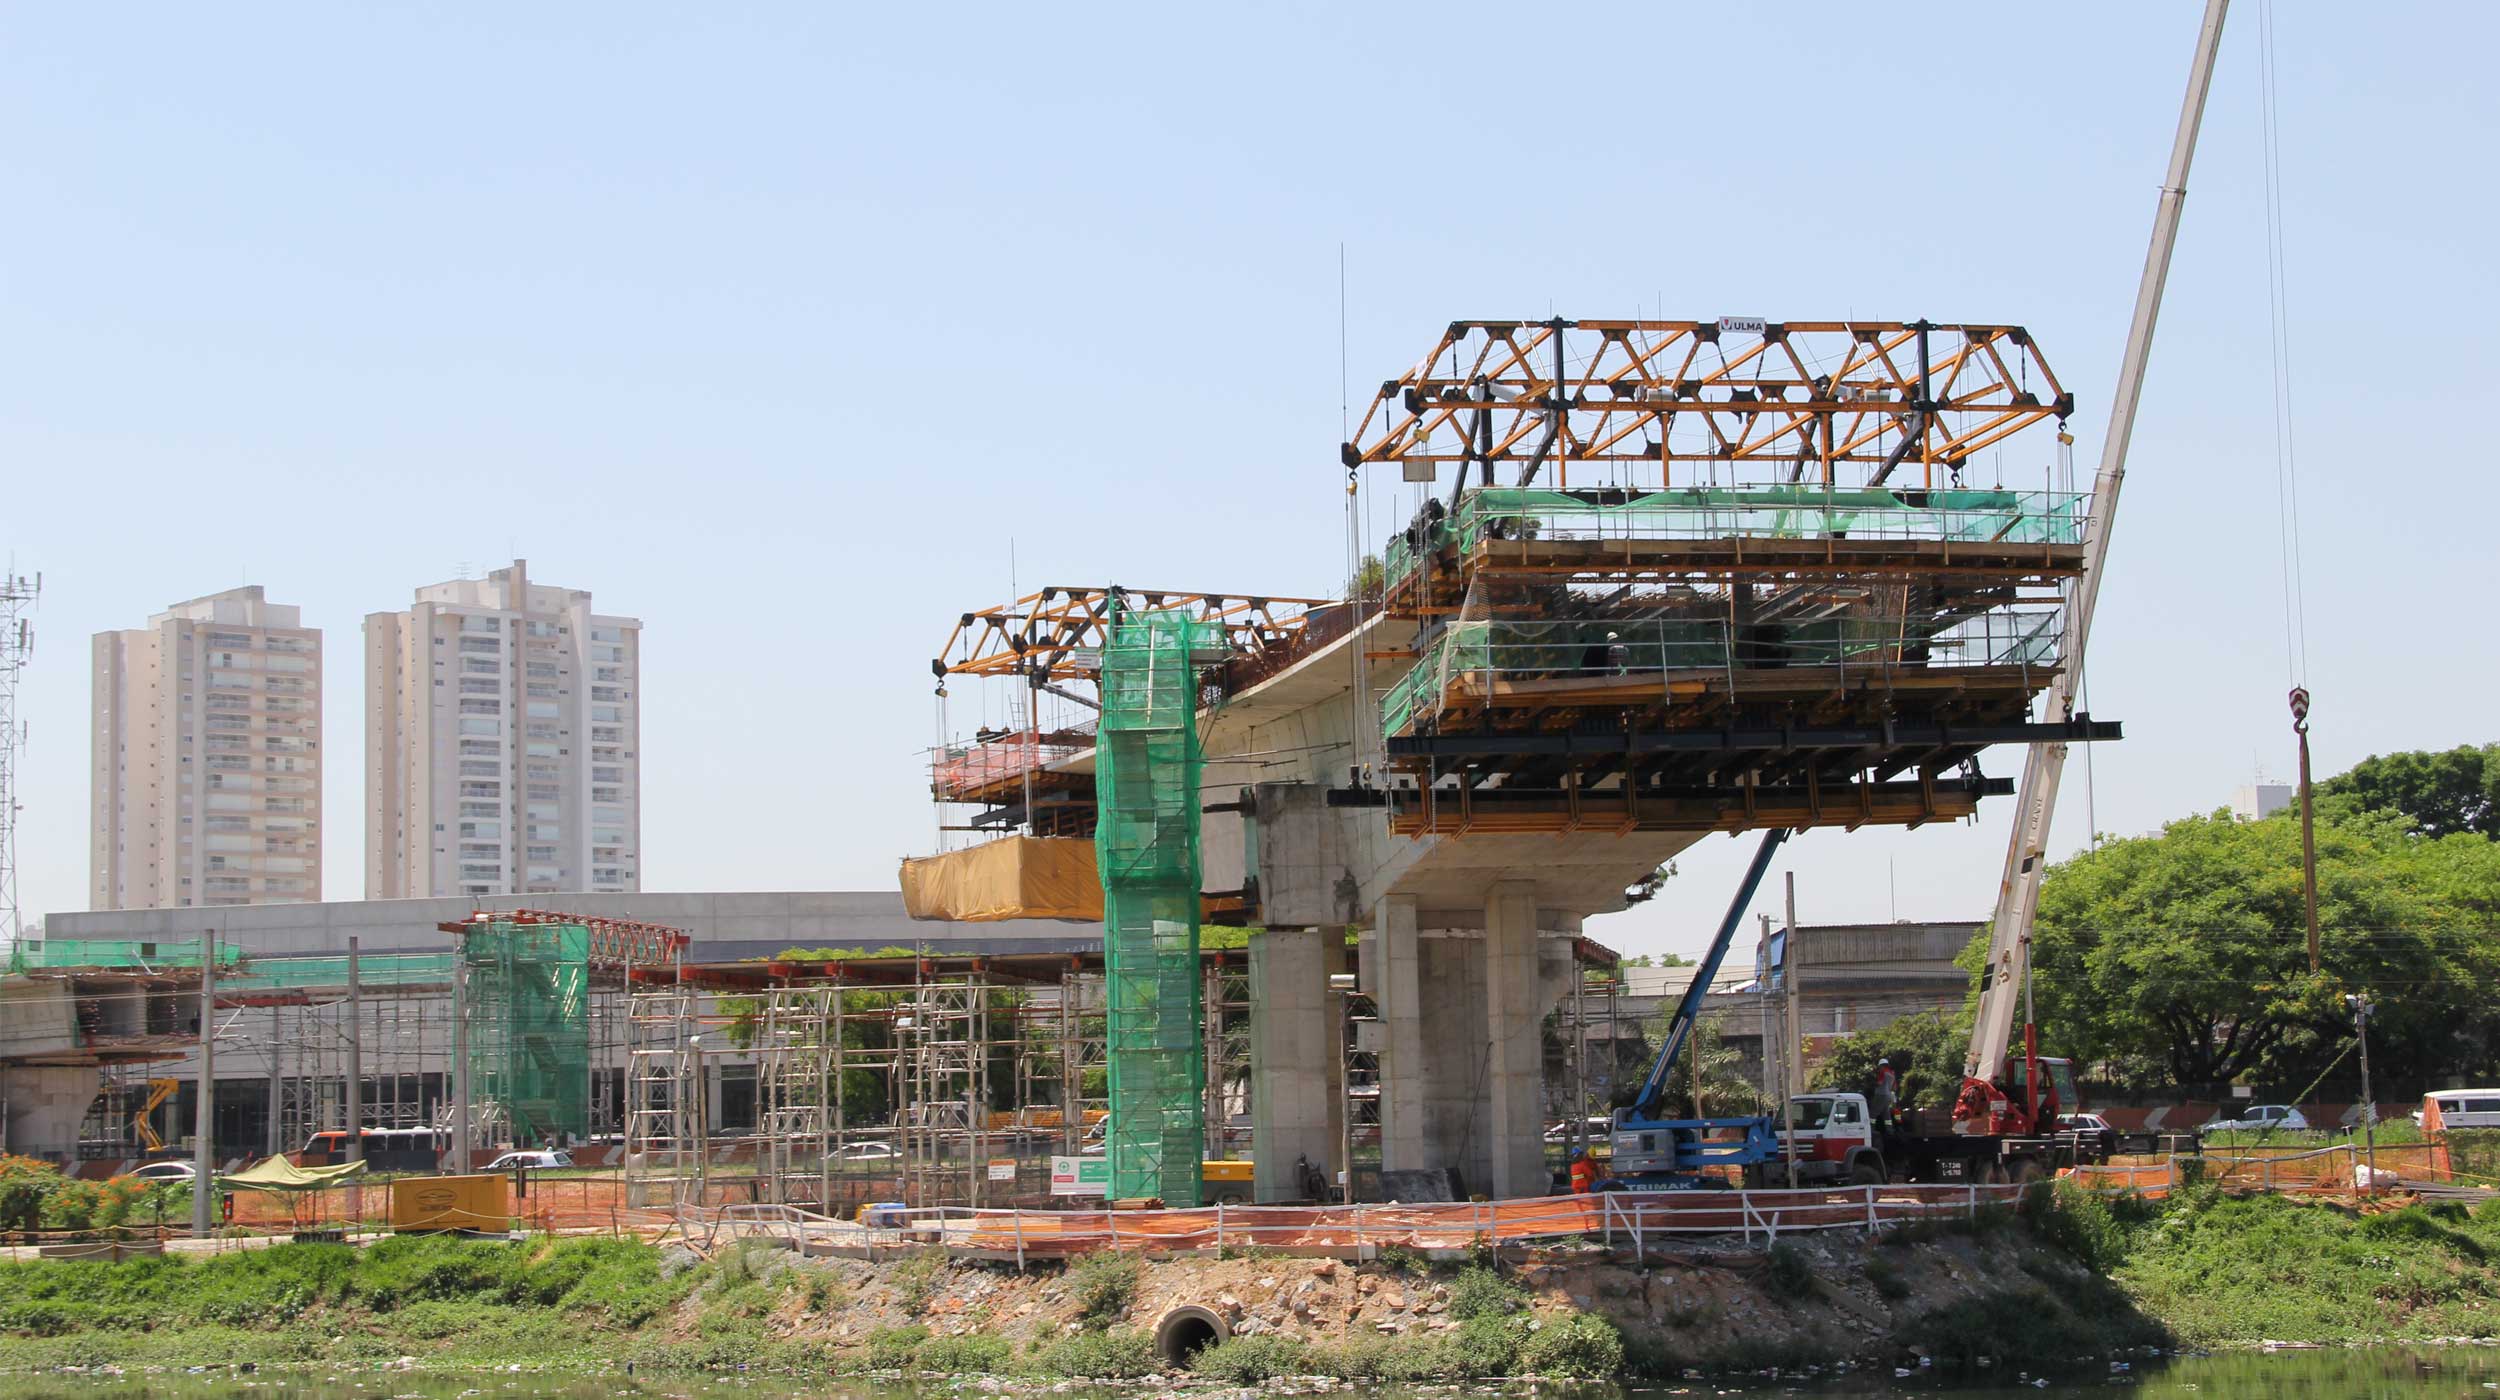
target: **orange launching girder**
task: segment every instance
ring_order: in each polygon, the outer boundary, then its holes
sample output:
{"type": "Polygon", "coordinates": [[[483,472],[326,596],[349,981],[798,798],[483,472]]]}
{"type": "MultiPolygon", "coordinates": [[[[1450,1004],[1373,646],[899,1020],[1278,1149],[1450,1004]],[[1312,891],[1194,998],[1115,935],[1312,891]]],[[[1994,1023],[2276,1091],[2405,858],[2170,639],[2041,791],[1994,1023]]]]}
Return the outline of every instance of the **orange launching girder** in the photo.
{"type": "Polygon", "coordinates": [[[1200,622],[1222,629],[1233,655],[1256,656],[1290,646],[1315,609],[1328,606],[1326,600],[1097,587],[1053,587],[1031,594],[1003,607],[962,614],[931,666],[934,675],[1023,676],[1038,680],[1096,680],[1112,598],[1117,594],[1125,608],[1137,611],[1184,611],[1200,622]]]}
{"type": "Polygon", "coordinates": [[[2070,415],[2073,404],[2023,327],[1856,321],[1780,323],[1729,317],[1719,321],[1456,321],[1412,370],[1383,385],[1342,454],[1346,467],[1394,461],[1415,464],[1525,462],[1537,457],[1553,424],[1559,350],[1561,424],[1548,451],[1545,481],[1564,486],[1568,464],[1660,462],[1659,488],[1688,483],[1666,478],[1668,461],[1786,464],[1788,480],[1844,485],[1881,484],[1905,468],[1953,468],[2033,422],[2070,415]],[[1836,481],[1837,467],[1862,466],[1836,481]]]}

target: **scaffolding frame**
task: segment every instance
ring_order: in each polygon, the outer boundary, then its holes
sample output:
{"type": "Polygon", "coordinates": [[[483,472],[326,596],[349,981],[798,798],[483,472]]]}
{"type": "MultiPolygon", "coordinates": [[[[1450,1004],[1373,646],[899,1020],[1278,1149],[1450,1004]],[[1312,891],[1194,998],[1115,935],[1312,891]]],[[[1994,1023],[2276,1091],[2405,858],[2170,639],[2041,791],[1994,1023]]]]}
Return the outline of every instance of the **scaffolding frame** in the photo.
{"type": "MultiPolygon", "coordinates": [[[[1105,1150],[1095,1133],[1109,1116],[1107,974],[1073,954],[1045,966],[994,972],[982,957],[952,968],[924,958],[695,969],[674,985],[643,987],[631,999],[625,1171],[628,1200],[647,1208],[752,1200],[848,1216],[867,1203],[900,1200],[916,1207],[1034,1205],[1047,1198],[1049,1157],[1105,1150]],[[719,1102],[719,1085],[747,1059],[755,1066],[756,1112],[751,1131],[719,1102]]],[[[1206,954],[1203,977],[1212,1014],[1206,1053],[1209,1073],[1192,1106],[1247,1117],[1250,1006],[1246,954],[1228,950],[1206,954]]],[[[1247,1155],[1252,1136],[1246,1126],[1227,1130],[1222,1143],[1235,1156],[1247,1155]]]]}
{"type": "Polygon", "coordinates": [[[708,1161],[708,1099],[694,989],[680,983],[633,994],[629,1018],[630,1038],[625,1113],[625,1204],[634,1209],[671,1209],[704,1203],[708,1161]]]}

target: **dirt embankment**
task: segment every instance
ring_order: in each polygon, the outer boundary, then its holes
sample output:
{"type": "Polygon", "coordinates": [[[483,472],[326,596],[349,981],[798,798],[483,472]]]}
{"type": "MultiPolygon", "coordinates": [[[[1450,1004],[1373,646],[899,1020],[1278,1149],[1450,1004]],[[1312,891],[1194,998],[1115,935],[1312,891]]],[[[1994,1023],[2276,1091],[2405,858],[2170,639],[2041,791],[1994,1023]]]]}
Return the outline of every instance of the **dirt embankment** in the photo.
{"type": "MultiPolygon", "coordinates": [[[[2158,1332],[2137,1318],[2108,1318],[2108,1286],[2067,1255],[2014,1228],[1983,1235],[1941,1234],[1868,1240],[1853,1236],[1803,1237],[1776,1250],[1700,1244],[1632,1265],[1591,1249],[1506,1258],[1501,1271],[1529,1295],[1538,1314],[1593,1313],[1622,1332],[1629,1363],[1647,1374],[1852,1362],[1914,1365],[1934,1351],[1967,1356],[1973,1340],[1960,1334],[2003,1313],[2030,1314],[2064,1344],[2140,1345],[2158,1332]]],[[[1080,1279],[1058,1268],[838,1260],[799,1260],[806,1284],[786,1290],[770,1325],[789,1339],[855,1348],[885,1329],[922,1326],[933,1336],[990,1335],[1027,1350],[1095,1324],[1152,1331],[1179,1308],[1200,1308],[1221,1317],[1234,1336],[1272,1335],[1320,1345],[1399,1338],[1429,1341],[1461,1326],[1449,1310],[1459,1265],[1406,1257],[1362,1263],[1280,1256],[1146,1260],[1126,1303],[1111,1316],[1089,1315],[1080,1279]]],[[[2026,1338],[2008,1335],[2002,1355],[2024,1358],[2026,1338]]]]}

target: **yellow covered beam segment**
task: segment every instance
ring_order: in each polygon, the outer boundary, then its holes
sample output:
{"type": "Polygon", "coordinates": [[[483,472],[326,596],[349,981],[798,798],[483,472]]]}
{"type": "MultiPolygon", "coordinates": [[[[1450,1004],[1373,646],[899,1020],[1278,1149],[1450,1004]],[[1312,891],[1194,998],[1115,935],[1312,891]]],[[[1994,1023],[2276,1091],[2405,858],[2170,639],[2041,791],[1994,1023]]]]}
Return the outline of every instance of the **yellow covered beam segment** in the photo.
{"type": "Polygon", "coordinates": [[[902,862],[900,879],[908,914],[915,919],[982,922],[1016,919],[1056,919],[1099,923],[1104,912],[1093,839],[1011,836],[966,849],[902,862]]]}

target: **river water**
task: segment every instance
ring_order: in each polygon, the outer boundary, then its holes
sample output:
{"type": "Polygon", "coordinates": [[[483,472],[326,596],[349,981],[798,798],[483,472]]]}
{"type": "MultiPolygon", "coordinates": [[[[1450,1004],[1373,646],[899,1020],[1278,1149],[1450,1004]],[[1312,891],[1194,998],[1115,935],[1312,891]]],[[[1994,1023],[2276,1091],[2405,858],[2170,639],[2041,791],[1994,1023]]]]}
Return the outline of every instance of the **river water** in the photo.
{"type": "MultiPolygon", "coordinates": [[[[2500,1395],[2500,1349],[2390,1347],[2241,1353],[2137,1362],[2130,1369],[2064,1376],[2041,1385],[2013,1374],[1951,1385],[1923,1375],[1900,1378],[1864,1374],[1824,1380],[1726,1379],[1633,1387],[1545,1387],[1538,1393],[1578,1400],[1660,1400],[1686,1396],[1947,1397],[1957,1400],[2136,1395],[2201,1400],[2258,1400],[2263,1397],[2327,1400],[2433,1397],[2488,1400],[2500,1395]]],[[[486,1373],[236,1373],[222,1371],[118,1377],[0,1377],[0,1400],[945,1400],[984,1394],[971,1386],[844,1381],[795,1384],[786,1379],[642,1379],[486,1373]]],[[[1497,1393],[1497,1387],[1381,1388],[1378,1400],[1433,1400],[1497,1393]]],[[[1080,1400],[1138,1400],[1169,1394],[1169,1387],[1073,1392],[1080,1400]]]]}

